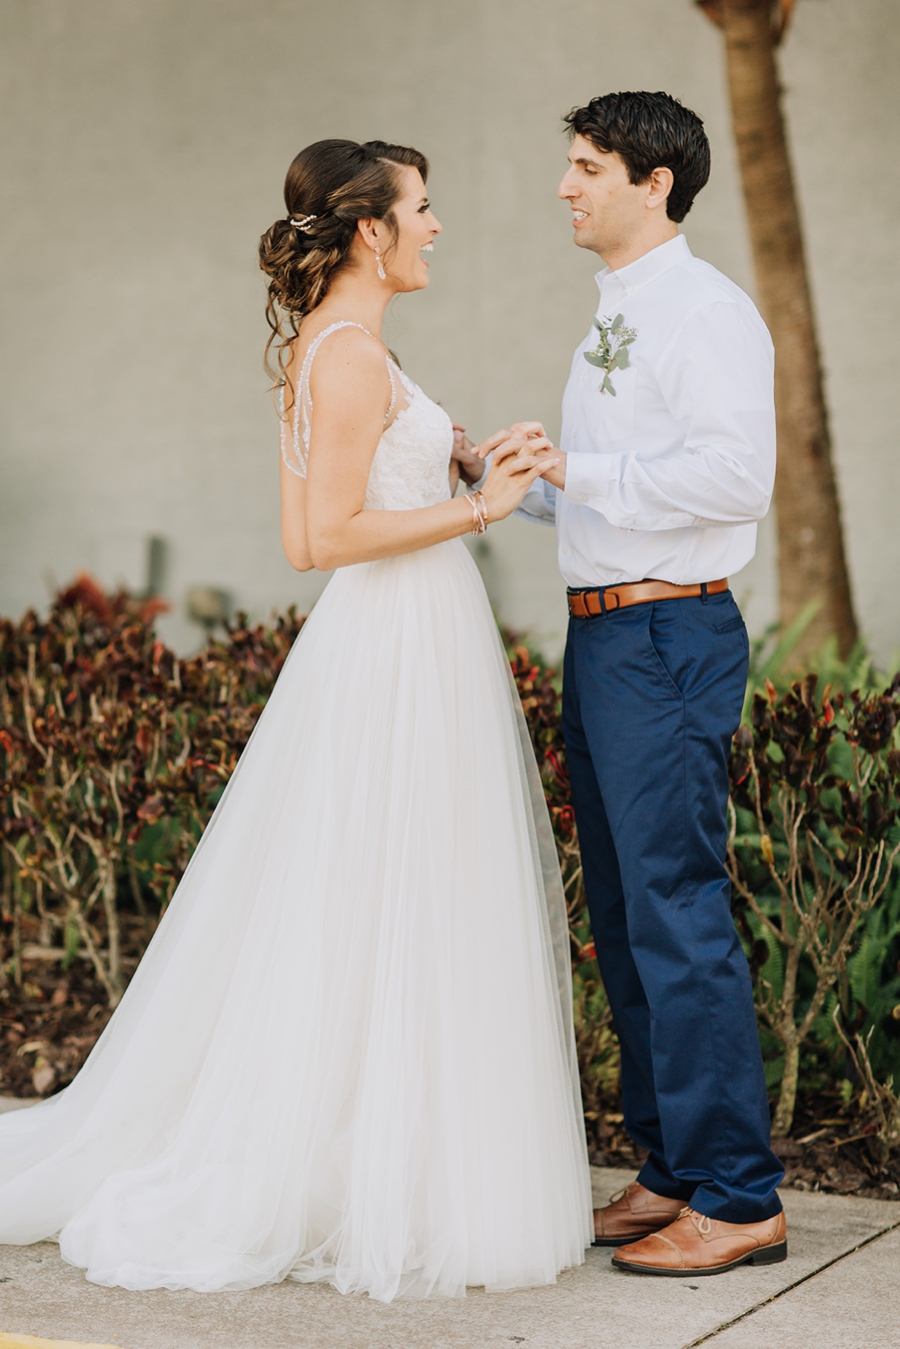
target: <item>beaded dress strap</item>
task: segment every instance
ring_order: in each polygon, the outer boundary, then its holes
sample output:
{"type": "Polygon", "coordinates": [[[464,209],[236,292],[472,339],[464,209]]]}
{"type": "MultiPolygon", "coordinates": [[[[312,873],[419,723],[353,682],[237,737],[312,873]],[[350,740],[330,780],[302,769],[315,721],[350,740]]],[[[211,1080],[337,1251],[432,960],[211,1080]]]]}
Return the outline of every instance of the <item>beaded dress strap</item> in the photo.
{"type": "MultiPolygon", "coordinates": [[[[309,384],[310,373],[313,360],[322,342],[333,332],[349,327],[357,327],[375,340],[374,335],[360,323],[342,319],[330,325],[319,334],[310,345],[304,358],[295,392],[293,415],[291,422],[291,444],[289,448],[285,418],[284,386],[280,389],[281,433],[280,438],[282,459],[288,469],[301,478],[306,478],[313,404],[309,384]]],[[[391,388],[391,399],[384,418],[386,425],[396,405],[397,394],[393,359],[386,352],[385,357],[391,388]]]]}

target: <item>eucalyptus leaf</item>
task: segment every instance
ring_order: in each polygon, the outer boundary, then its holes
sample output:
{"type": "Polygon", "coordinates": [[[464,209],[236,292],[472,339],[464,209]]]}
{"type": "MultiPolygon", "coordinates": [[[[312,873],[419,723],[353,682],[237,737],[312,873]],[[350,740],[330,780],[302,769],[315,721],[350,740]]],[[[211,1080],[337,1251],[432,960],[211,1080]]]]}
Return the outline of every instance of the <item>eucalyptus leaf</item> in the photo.
{"type": "Polygon", "coordinates": [[[636,337],[636,331],[624,325],[624,317],[620,312],[612,321],[592,319],[593,326],[598,330],[599,338],[594,348],[583,353],[587,362],[603,372],[603,379],[600,388],[600,392],[606,392],[615,397],[617,392],[610,377],[615,370],[629,368],[630,362],[627,349],[636,337]]]}

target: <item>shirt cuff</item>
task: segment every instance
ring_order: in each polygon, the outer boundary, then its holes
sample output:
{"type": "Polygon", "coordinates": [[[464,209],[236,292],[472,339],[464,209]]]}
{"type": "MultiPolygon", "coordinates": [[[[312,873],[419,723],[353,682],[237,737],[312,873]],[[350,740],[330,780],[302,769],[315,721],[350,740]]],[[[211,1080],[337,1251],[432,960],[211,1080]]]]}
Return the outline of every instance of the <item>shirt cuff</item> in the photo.
{"type": "Polygon", "coordinates": [[[586,505],[601,512],[607,504],[612,484],[617,479],[620,456],[613,454],[592,454],[580,452],[566,452],[565,500],[577,505],[586,505]]]}
{"type": "Polygon", "coordinates": [[[531,522],[553,526],[556,518],[556,490],[539,477],[529,489],[514,514],[531,522]]]}

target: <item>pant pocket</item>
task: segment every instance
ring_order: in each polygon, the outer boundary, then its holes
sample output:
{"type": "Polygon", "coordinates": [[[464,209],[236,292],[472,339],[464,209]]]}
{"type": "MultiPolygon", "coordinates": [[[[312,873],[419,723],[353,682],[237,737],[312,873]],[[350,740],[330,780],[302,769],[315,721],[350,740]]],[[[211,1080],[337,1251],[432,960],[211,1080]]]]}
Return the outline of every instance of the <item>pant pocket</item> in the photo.
{"type": "Polygon", "coordinates": [[[686,676],[687,658],[684,627],[679,607],[681,600],[670,600],[646,605],[648,610],[646,636],[650,657],[661,678],[665,680],[670,692],[681,700],[684,696],[683,687],[686,676]]]}
{"type": "Polygon", "coordinates": [[[722,609],[721,614],[713,622],[714,631],[719,634],[725,634],[745,628],[744,619],[736,603],[732,598],[730,603],[722,609]]]}

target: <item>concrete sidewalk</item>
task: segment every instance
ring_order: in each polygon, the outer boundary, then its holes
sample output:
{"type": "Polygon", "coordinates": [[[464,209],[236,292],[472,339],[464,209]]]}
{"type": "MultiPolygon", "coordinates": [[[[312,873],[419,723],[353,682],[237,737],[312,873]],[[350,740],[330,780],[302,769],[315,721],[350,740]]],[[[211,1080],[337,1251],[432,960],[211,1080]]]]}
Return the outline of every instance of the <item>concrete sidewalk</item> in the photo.
{"type": "MultiPolygon", "coordinates": [[[[0,1349],[299,1349],[471,1349],[513,1343],[532,1349],[696,1349],[701,1344],[727,1349],[900,1349],[900,1204],[789,1191],[782,1192],[789,1223],[789,1260],[773,1267],[746,1267],[712,1278],[670,1280],[622,1274],[610,1268],[611,1250],[589,1250],[584,1267],[564,1273],[555,1287],[491,1294],[475,1289],[460,1300],[400,1301],[386,1307],[362,1297],[343,1297],[327,1286],[287,1283],[229,1295],[158,1291],[138,1294],[95,1287],[62,1261],[54,1243],[18,1248],[0,1246],[0,1349]]],[[[592,1168],[596,1203],[632,1180],[633,1173],[592,1168]]],[[[0,1097],[0,1111],[31,1104],[0,1097]]]]}
{"type": "MultiPolygon", "coordinates": [[[[610,1269],[610,1250],[591,1249],[582,1268],[564,1273],[555,1287],[491,1294],[472,1289],[464,1300],[400,1301],[385,1307],[364,1297],[343,1297],[329,1287],[288,1283],[227,1295],[157,1291],[142,1294],[95,1287],[63,1262],[52,1243],[22,1248],[0,1247],[0,1332],[0,1349],[14,1349],[18,1336],[137,1349],[468,1349],[515,1344],[534,1349],[692,1349],[701,1343],[724,1349],[895,1349],[900,1343],[900,1204],[785,1191],[783,1197],[788,1216],[790,1259],[779,1266],[745,1267],[713,1278],[665,1279],[622,1274],[610,1269]]],[[[594,1169],[595,1191],[600,1201],[633,1178],[629,1172],[594,1169]]]]}

